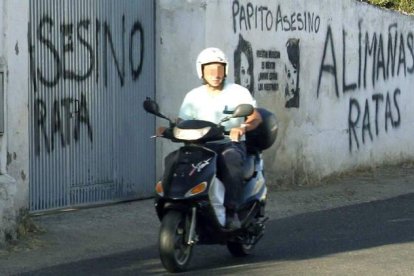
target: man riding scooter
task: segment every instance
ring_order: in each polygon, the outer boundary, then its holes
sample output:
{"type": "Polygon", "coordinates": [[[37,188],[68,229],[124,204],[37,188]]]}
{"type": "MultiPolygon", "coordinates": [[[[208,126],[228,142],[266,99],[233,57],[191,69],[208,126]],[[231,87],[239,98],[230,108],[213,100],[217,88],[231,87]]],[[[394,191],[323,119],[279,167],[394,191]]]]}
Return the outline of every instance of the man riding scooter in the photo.
{"type": "MultiPolygon", "coordinates": [[[[198,77],[203,81],[202,85],[193,89],[187,93],[184,99],[179,112],[179,120],[203,120],[215,123],[219,123],[221,119],[230,114],[240,104],[250,104],[254,107],[257,106],[255,100],[247,89],[237,84],[225,82],[229,71],[228,61],[223,51],[217,48],[206,48],[199,54],[196,62],[196,66],[198,77]]],[[[231,230],[240,228],[241,224],[237,214],[243,189],[243,165],[246,158],[246,153],[245,136],[246,132],[254,130],[262,121],[260,113],[255,109],[253,113],[245,118],[233,118],[223,124],[232,142],[211,144],[210,149],[214,150],[218,155],[218,169],[217,176],[223,183],[226,189],[224,204],[226,208],[226,227],[231,230]]]]}

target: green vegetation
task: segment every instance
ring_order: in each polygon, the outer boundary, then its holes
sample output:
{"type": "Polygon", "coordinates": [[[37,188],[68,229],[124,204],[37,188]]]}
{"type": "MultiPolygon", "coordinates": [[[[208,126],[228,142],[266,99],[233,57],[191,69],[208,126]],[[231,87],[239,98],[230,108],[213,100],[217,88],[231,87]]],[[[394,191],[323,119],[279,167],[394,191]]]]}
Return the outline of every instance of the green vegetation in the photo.
{"type": "Polygon", "coordinates": [[[395,10],[406,13],[410,14],[414,14],[414,1],[412,0],[363,0],[365,2],[382,7],[395,10]]]}

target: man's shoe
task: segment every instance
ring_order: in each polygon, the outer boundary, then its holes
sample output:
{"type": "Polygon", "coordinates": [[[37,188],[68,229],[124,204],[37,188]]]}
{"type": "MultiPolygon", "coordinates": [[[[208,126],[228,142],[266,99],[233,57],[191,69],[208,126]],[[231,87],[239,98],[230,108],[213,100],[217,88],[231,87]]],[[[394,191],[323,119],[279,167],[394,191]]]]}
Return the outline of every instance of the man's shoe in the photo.
{"type": "Polygon", "coordinates": [[[232,214],[234,215],[230,215],[226,217],[226,228],[230,230],[235,230],[241,228],[241,223],[238,217],[237,213],[232,214]]]}

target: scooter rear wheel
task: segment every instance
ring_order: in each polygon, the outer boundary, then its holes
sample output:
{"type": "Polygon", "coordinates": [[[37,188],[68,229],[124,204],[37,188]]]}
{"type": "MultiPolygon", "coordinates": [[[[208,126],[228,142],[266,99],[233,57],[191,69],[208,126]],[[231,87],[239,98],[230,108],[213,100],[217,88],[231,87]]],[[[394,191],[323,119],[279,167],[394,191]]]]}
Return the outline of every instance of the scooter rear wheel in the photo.
{"type": "Polygon", "coordinates": [[[185,240],[185,236],[187,232],[185,221],[186,221],[185,217],[182,213],[175,211],[169,211],[163,218],[162,220],[159,237],[159,246],[160,258],[163,265],[169,272],[179,272],[184,271],[190,262],[192,251],[192,245],[187,244],[185,240]]]}

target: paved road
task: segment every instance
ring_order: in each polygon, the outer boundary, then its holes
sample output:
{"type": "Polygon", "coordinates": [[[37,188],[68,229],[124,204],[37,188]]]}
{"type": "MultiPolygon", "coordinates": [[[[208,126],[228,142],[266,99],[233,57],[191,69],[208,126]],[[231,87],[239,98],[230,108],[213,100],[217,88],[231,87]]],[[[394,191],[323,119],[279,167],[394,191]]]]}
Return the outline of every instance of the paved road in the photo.
{"type": "MultiPolygon", "coordinates": [[[[266,235],[257,246],[254,256],[243,258],[235,258],[231,257],[224,246],[200,246],[196,248],[189,272],[183,275],[230,275],[234,274],[241,275],[414,275],[414,193],[394,198],[294,216],[270,221],[268,225],[266,235]]],[[[158,258],[156,244],[128,252],[41,269],[23,275],[146,275],[164,273],[158,258]]]]}
{"type": "MultiPolygon", "coordinates": [[[[414,275],[414,164],[402,166],[381,168],[338,177],[331,182],[315,188],[301,188],[285,191],[271,189],[267,209],[270,218],[266,234],[257,247],[254,255],[244,259],[232,258],[224,246],[196,246],[189,272],[183,275],[234,275],[407,275],[414,275]]],[[[0,250],[0,275],[164,275],[165,271],[159,261],[157,249],[157,238],[159,223],[155,216],[152,199],[133,202],[34,217],[33,221],[42,231],[32,234],[5,250],[0,250]]]]}

